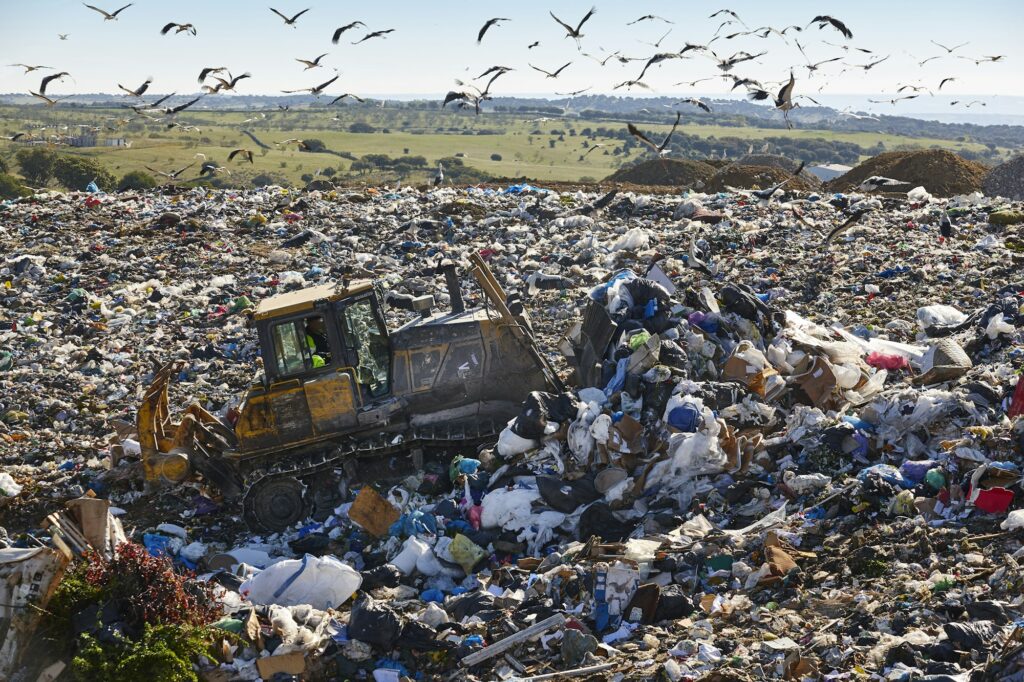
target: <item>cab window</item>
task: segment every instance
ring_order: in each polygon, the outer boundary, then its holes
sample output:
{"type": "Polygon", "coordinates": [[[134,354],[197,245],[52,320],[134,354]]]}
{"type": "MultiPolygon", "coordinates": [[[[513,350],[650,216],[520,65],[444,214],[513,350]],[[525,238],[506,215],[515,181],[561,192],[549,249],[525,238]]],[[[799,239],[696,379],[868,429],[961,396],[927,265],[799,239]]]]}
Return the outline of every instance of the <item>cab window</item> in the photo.
{"type": "Polygon", "coordinates": [[[332,363],[332,355],[323,315],[312,315],[299,320],[295,320],[274,325],[271,330],[274,349],[274,357],[278,376],[287,376],[325,367],[332,363]]]}
{"type": "Polygon", "coordinates": [[[386,331],[381,321],[375,313],[372,300],[368,298],[354,302],[345,307],[341,314],[341,324],[346,344],[356,356],[357,364],[355,369],[357,382],[366,388],[373,397],[385,395],[389,390],[390,355],[386,331]]]}

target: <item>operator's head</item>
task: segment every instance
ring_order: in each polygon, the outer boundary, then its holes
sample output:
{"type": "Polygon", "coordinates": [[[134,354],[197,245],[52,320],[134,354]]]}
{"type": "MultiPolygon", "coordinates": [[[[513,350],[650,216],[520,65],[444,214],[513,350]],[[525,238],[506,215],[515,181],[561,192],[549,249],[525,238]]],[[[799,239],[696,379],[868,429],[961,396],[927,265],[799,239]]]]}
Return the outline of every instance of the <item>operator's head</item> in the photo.
{"type": "Polygon", "coordinates": [[[317,316],[307,319],[306,326],[307,330],[318,333],[325,333],[325,325],[322,317],[317,316]]]}

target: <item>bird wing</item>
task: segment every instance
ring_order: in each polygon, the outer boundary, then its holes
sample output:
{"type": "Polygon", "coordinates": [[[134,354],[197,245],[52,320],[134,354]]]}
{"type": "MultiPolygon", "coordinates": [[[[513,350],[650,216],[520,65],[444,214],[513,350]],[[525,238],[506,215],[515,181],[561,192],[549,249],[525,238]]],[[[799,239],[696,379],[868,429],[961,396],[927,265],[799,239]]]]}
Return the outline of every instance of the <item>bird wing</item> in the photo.
{"type": "Polygon", "coordinates": [[[596,7],[592,7],[588,13],[581,19],[576,28],[574,32],[578,34],[583,25],[596,13],[596,7]]]}
{"type": "Polygon", "coordinates": [[[163,27],[160,32],[162,35],[166,35],[171,29],[179,25],[174,22],[170,22],[163,27]]]}
{"type": "Polygon", "coordinates": [[[766,100],[770,98],[771,94],[765,90],[761,89],[754,89],[749,92],[748,96],[751,100],[760,101],[766,100]]]}
{"type": "Polygon", "coordinates": [[[570,61],[555,71],[552,75],[552,77],[556,77],[566,68],[573,63],[570,61]]]}
{"type": "Polygon", "coordinates": [[[293,23],[300,17],[307,12],[312,8],[308,8],[306,9],[301,11],[296,14],[291,18],[289,23],[293,23]]]}
{"type": "Polygon", "coordinates": [[[229,153],[228,158],[229,162],[233,160],[235,156],[246,151],[243,149],[236,149],[229,153]]]}
{"type": "Polygon", "coordinates": [[[868,211],[866,210],[855,213],[840,225],[833,229],[827,236],[825,242],[826,244],[830,243],[844,231],[859,221],[868,211]]]}
{"type": "Polygon", "coordinates": [[[499,19],[493,18],[485,22],[485,23],[479,31],[477,40],[478,44],[482,41],[482,39],[489,28],[496,23],[499,19]]]}
{"type": "Polygon", "coordinates": [[[97,12],[101,14],[105,17],[110,17],[111,15],[104,10],[94,6],[87,4],[83,3],[84,6],[97,12]]]}
{"type": "Polygon", "coordinates": [[[647,145],[653,150],[658,151],[657,145],[648,137],[631,123],[627,123],[627,129],[629,133],[638,139],[638,140],[647,145]]]}
{"type": "Polygon", "coordinates": [[[950,81],[955,80],[955,77],[947,77],[941,81],[937,89],[941,89],[945,83],[950,81]]]}
{"type": "Polygon", "coordinates": [[[337,80],[339,79],[340,75],[336,75],[336,76],[321,84],[313,89],[315,91],[321,91],[337,80]]]}
{"type": "Polygon", "coordinates": [[[661,145],[657,149],[659,153],[664,150],[667,146],[672,136],[675,132],[679,124],[681,116],[681,112],[677,112],[677,116],[673,125],[669,132],[664,139],[661,145]]]}
{"type": "Polygon", "coordinates": [[[182,168],[173,172],[172,174],[175,178],[176,177],[193,166],[194,166],[196,162],[194,160],[193,162],[182,168]]]}
{"type": "Polygon", "coordinates": [[[778,96],[778,100],[783,102],[791,100],[793,90],[795,83],[795,79],[793,73],[791,72],[790,78],[787,84],[784,85],[780,90],[778,96]]]}
{"type": "Polygon", "coordinates": [[[573,35],[575,32],[573,28],[561,20],[556,16],[549,9],[549,13],[554,20],[559,24],[566,30],[568,35],[573,35]]]}
{"type": "Polygon", "coordinates": [[[282,18],[285,22],[289,22],[289,18],[277,10],[271,7],[270,10],[277,15],[282,18]]]}
{"type": "Polygon", "coordinates": [[[116,18],[118,14],[129,7],[134,3],[130,3],[126,5],[113,12],[111,16],[116,18]]]}
{"type": "Polygon", "coordinates": [[[545,70],[535,66],[531,64],[528,65],[535,70],[544,74],[550,77],[552,74],[549,72],[545,70]]]}
{"type": "Polygon", "coordinates": [[[170,113],[177,113],[193,105],[201,99],[201,97],[198,97],[192,100],[172,109],[170,113]]]}

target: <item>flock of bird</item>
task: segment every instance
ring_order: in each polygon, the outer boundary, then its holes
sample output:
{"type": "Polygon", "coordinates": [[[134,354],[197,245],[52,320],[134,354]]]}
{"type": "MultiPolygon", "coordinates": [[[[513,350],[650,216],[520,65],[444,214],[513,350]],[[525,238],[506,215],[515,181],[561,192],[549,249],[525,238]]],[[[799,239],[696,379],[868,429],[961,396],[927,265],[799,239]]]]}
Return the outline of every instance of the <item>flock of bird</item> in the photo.
{"type": "MultiPolygon", "coordinates": [[[[627,56],[620,50],[597,55],[583,50],[586,32],[598,11],[595,6],[576,21],[566,21],[549,11],[550,18],[566,38],[574,42],[577,52],[568,60],[552,67],[538,66],[528,60],[526,66],[554,82],[573,66],[577,57],[589,58],[604,67],[613,62],[625,68],[634,63],[640,67],[637,76],[614,85],[612,89],[652,88],[644,79],[650,72],[678,60],[706,59],[712,75],[674,84],[695,87],[699,82],[721,79],[734,91],[743,88],[750,100],[769,102],[781,113],[791,128],[790,115],[803,98],[817,105],[818,101],[802,90],[831,65],[843,68],[831,76],[840,76],[848,71],[867,72],[892,58],[853,44],[854,32],[844,21],[829,15],[816,15],[805,24],[750,28],[735,10],[720,9],[707,17],[721,21],[715,33],[702,43],[687,42],[675,52],[661,48],[673,33],[674,21],[654,14],[645,14],[627,23],[626,27],[647,23],[668,26],[668,30],[653,44],[654,54],[627,56]],[[720,49],[740,38],[762,41],[779,41],[789,47],[791,39],[804,63],[794,63],[778,82],[762,81],[734,73],[770,53],[768,48],[753,51],[720,49]],[[840,51],[817,61],[808,56],[809,37],[830,31],[845,42],[815,41],[840,51]],[[806,70],[806,79],[797,80],[796,73],[806,70]],[[850,58],[861,54],[864,64],[850,58]]],[[[203,67],[198,76],[200,94],[174,106],[163,106],[176,92],[147,103],[144,97],[154,80],[149,78],[136,88],[117,83],[136,115],[183,130],[197,129],[174,121],[175,116],[200,102],[205,97],[234,91],[241,81],[252,78],[250,71],[235,74],[226,66],[203,67]]],[[[493,99],[495,82],[517,68],[494,64],[469,81],[458,79],[442,100],[442,107],[453,106],[482,114],[484,103],[493,99]]],[[[72,77],[69,72],[35,64],[12,64],[28,73],[51,70],[29,94],[52,107],[65,98],[48,94],[49,86],[72,77]]],[[[922,82],[900,84],[891,97],[870,101],[893,104],[927,94],[937,95],[947,83],[959,80],[956,74],[940,78],[933,89],[922,82]]],[[[355,19],[332,30],[330,42],[337,46],[345,34],[362,28],[365,34],[349,43],[353,45],[388,38],[396,28],[370,29],[365,22],[355,19]]],[[[330,96],[329,106],[348,98],[361,102],[363,98],[348,92],[332,96],[326,91],[341,78],[336,69],[333,76],[311,86],[280,91],[286,94],[307,93],[316,98],[330,96]]],[[[1004,61],[1005,55],[969,57],[956,53],[969,43],[950,46],[931,41],[942,53],[915,60],[919,67],[934,60],[956,58],[973,61],[977,65],[1004,61]]],[[[678,110],[670,131],[659,143],[630,123],[628,132],[659,157],[667,154],[682,114],[678,110]]],[[[170,21],[158,29],[161,35],[199,36],[198,27],[194,23],[170,21]]],[[[485,20],[476,34],[476,45],[482,45],[485,38],[515,19],[511,17],[492,17],[485,20]]],[[[135,3],[129,3],[113,11],[83,3],[84,7],[101,15],[104,22],[116,20],[135,3]]],[[[289,15],[272,7],[267,9],[294,30],[311,8],[289,15]]],[[[293,58],[304,67],[302,72],[324,68],[329,51],[310,58],[293,58]]],[[[673,106],[689,105],[711,114],[711,106],[703,100],[691,97],[678,100],[673,106]]],[[[593,85],[557,95],[567,96],[566,110],[574,98],[593,89],[593,85]]],[[[252,161],[252,151],[237,149],[228,158],[252,161]]],[[[968,108],[985,102],[953,100],[950,105],[963,104],[968,108]]],[[[846,110],[841,114],[856,118],[873,118],[846,110]]],[[[542,44],[538,39],[525,46],[528,52],[542,44]]],[[[70,34],[57,34],[61,40],[67,40],[70,34]]],[[[819,92],[828,85],[827,80],[818,87],[819,92]]]]}

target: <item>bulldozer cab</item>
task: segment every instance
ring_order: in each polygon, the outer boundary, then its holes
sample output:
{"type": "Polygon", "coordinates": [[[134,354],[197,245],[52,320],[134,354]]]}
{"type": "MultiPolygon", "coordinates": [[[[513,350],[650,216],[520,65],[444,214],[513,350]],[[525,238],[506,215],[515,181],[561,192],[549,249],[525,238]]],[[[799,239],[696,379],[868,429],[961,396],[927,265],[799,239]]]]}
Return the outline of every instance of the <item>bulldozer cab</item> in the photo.
{"type": "Polygon", "coordinates": [[[390,344],[377,290],[370,281],[360,281],[343,286],[327,285],[283,294],[263,301],[254,314],[262,354],[264,375],[262,381],[250,388],[236,433],[243,450],[258,450],[312,440],[360,425],[360,413],[390,399],[392,385],[390,344]]]}

